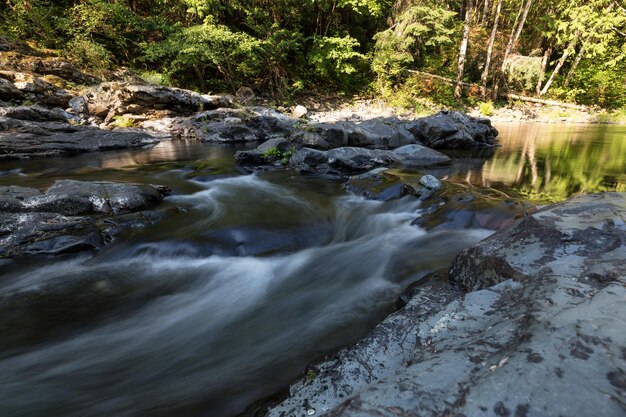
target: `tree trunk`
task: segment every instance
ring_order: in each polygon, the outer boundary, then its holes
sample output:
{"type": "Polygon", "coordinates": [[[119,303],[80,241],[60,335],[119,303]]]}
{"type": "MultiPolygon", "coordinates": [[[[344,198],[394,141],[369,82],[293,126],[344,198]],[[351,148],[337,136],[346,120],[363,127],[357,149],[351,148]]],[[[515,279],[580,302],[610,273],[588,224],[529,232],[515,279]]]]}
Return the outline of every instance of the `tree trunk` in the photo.
{"type": "Polygon", "coordinates": [[[496,9],[493,26],[489,42],[487,51],[487,55],[483,72],[481,76],[481,93],[484,98],[486,96],[487,88],[487,83],[491,61],[493,48],[494,43],[497,32],[498,23],[500,15],[502,3],[503,0],[498,0],[498,3],[496,9]]]}
{"type": "Polygon", "coordinates": [[[554,79],[559,72],[561,68],[571,53],[571,51],[575,48],[578,38],[576,35],[570,42],[570,43],[559,60],[555,68],[550,77],[541,91],[539,95],[545,95],[554,80],[554,79]]]}
{"type": "Polygon", "coordinates": [[[457,70],[457,77],[454,95],[457,99],[461,97],[462,89],[462,81],[466,56],[469,37],[471,26],[471,0],[467,0],[467,6],[466,10],[464,28],[462,41],[460,46],[457,70]]]}
{"type": "Polygon", "coordinates": [[[495,98],[498,98],[499,86],[504,81],[504,77],[506,62],[508,57],[519,39],[532,3],[532,0],[522,0],[522,2],[514,23],[504,54],[502,64],[500,71],[500,81],[495,83],[494,92],[495,98]]]}
{"type": "Polygon", "coordinates": [[[483,9],[481,24],[482,25],[484,26],[487,22],[489,11],[489,0],[485,0],[484,2],[483,9]]]}
{"type": "Polygon", "coordinates": [[[540,95],[542,85],[545,78],[545,75],[549,58],[551,56],[553,48],[550,46],[544,53],[542,60],[541,69],[536,88],[536,93],[540,95]]]}
{"type": "Polygon", "coordinates": [[[585,52],[586,46],[584,42],[583,42],[570,69],[569,70],[564,83],[564,87],[567,87],[571,81],[575,72],[583,57],[585,52]]]}

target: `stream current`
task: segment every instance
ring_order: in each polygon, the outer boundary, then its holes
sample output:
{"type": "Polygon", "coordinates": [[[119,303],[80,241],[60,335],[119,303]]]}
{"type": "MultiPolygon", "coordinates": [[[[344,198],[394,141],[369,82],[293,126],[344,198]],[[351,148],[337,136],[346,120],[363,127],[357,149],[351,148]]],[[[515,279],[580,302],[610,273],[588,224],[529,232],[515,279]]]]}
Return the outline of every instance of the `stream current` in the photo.
{"type": "Polygon", "coordinates": [[[626,191],[626,128],[617,126],[566,126],[518,124],[499,126],[501,146],[493,155],[454,158],[454,163],[417,172],[397,172],[404,181],[428,172],[444,180],[447,195],[428,204],[410,196],[385,202],[369,200],[347,192],[337,179],[308,177],[285,171],[246,173],[234,166],[233,154],[238,148],[199,144],[164,143],[147,150],[82,155],[77,157],[0,163],[0,185],[20,185],[45,189],[57,179],[108,180],[168,185],[174,191],[158,209],[165,217],[155,225],[128,231],[100,251],[0,265],[0,310],[19,299],[26,313],[7,327],[0,318],[0,416],[235,416],[256,400],[279,391],[304,372],[307,364],[359,339],[393,310],[394,302],[406,288],[447,267],[458,252],[492,233],[525,209],[520,203],[546,204],[581,192],[626,191]],[[27,310],[32,301],[47,305],[45,318],[27,310]],[[471,195],[472,204],[465,198],[454,199],[454,195],[471,195]]]}

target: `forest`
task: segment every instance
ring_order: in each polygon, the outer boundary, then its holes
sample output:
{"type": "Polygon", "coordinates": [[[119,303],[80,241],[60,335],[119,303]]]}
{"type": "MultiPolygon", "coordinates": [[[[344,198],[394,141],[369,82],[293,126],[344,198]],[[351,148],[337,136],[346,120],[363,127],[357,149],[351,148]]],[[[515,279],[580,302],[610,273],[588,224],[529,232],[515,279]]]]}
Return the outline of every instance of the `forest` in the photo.
{"type": "Polygon", "coordinates": [[[149,82],[193,89],[204,92],[233,92],[244,85],[263,95],[283,97],[323,92],[358,93],[390,98],[406,93],[415,97],[431,97],[444,103],[456,100],[495,100],[511,94],[617,109],[626,106],[626,7],[621,0],[199,0],[1,0],[0,5],[0,31],[10,39],[25,40],[39,48],[52,50],[100,76],[125,65],[149,82]]]}

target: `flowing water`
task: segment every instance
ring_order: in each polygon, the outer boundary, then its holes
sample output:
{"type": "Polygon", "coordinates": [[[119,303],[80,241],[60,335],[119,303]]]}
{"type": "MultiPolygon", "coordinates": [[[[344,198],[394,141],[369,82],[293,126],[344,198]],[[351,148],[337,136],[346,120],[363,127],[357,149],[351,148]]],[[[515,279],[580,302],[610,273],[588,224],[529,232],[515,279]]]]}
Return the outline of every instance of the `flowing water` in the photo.
{"type": "MultiPolygon", "coordinates": [[[[431,273],[447,267],[455,254],[494,231],[493,212],[509,221],[520,209],[512,209],[523,199],[541,203],[562,199],[579,192],[626,191],[626,128],[613,126],[500,125],[502,147],[492,155],[455,158],[454,163],[427,171],[445,179],[452,196],[471,193],[471,199],[438,198],[428,206],[409,196],[387,202],[371,201],[345,192],[338,180],[298,176],[288,172],[241,173],[233,163],[234,148],[198,144],[164,143],[147,150],[83,155],[78,157],[0,163],[0,184],[46,188],[57,179],[110,180],[170,185],[173,192],[159,208],[166,217],[156,225],[126,232],[100,252],[0,266],[0,348],[0,416],[232,416],[244,410],[249,403],[285,388],[312,361],[363,336],[391,310],[399,294],[431,273]]],[[[396,173],[405,180],[422,173],[396,173]]]]}

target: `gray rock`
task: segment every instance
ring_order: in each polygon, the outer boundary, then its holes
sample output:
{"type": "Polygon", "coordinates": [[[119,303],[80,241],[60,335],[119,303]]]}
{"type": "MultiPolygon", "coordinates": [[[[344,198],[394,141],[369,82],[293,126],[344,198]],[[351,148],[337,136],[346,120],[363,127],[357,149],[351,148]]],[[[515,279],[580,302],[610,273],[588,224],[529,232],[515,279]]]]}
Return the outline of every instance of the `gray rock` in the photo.
{"type": "Polygon", "coordinates": [[[331,144],[318,132],[306,131],[302,131],[296,133],[292,135],[292,141],[297,144],[305,147],[322,150],[327,150],[332,148],[331,144]]]}
{"type": "Polygon", "coordinates": [[[40,125],[29,123],[28,126],[23,124],[17,128],[7,131],[0,131],[0,159],[18,159],[34,157],[46,157],[98,151],[139,148],[159,143],[161,139],[157,137],[138,131],[107,131],[92,127],[78,126],[72,126],[68,124],[54,125],[40,125]]]}
{"type": "Polygon", "coordinates": [[[9,212],[48,212],[71,216],[93,214],[107,214],[111,215],[142,210],[152,207],[162,200],[168,188],[141,184],[105,182],[88,182],[72,180],[57,181],[44,194],[35,189],[15,186],[0,187],[0,211],[9,212]]]}
{"type": "Polygon", "coordinates": [[[88,91],[81,96],[74,98],[70,101],[70,106],[73,110],[103,119],[107,122],[112,120],[116,115],[133,114],[140,114],[147,115],[162,112],[172,115],[190,115],[199,111],[231,106],[232,104],[228,96],[213,96],[203,95],[187,90],[169,87],[152,85],[112,82],[101,84],[97,87],[88,91]]]}
{"type": "Polygon", "coordinates": [[[104,243],[103,238],[96,223],[96,219],[85,217],[69,217],[54,213],[25,212],[15,213],[0,211],[0,259],[13,258],[36,255],[57,255],[94,249],[101,247],[104,243]]]}
{"type": "Polygon", "coordinates": [[[443,111],[435,115],[419,119],[407,124],[408,130],[425,145],[434,149],[473,149],[494,146],[498,133],[496,129],[492,127],[490,121],[486,119],[473,118],[463,113],[454,111],[451,112],[443,111]]]}
{"type": "Polygon", "coordinates": [[[44,122],[66,122],[76,118],[59,108],[50,109],[36,105],[32,106],[24,106],[8,107],[0,109],[0,119],[5,118],[10,118],[23,121],[44,122]]]}
{"type": "Polygon", "coordinates": [[[42,254],[55,255],[99,248],[109,241],[125,228],[154,221],[154,219],[137,217],[129,221],[88,217],[88,215],[117,216],[121,214],[146,210],[157,205],[168,191],[165,187],[137,184],[102,182],[86,182],[70,180],[58,181],[44,193],[34,189],[16,186],[0,187],[0,258],[42,254]]]}
{"type": "Polygon", "coordinates": [[[451,161],[449,157],[439,152],[425,146],[418,144],[409,144],[397,148],[393,150],[394,155],[400,160],[402,160],[405,164],[416,165],[427,165],[443,163],[447,163],[451,161]]]}
{"type": "Polygon", "coordinates": [[[342,147],[324,151],[307,148],[303,148],[297,151],[291,158],[289,165],[292,169],[309,172],[325,173],[329,170],[345,173],[361,173],[377,167],[382,167],[394,164],[411,165],[421,165],[425,166],[450,161],[448,157],[436,151],[415,144],[405,146],[394,151],[353,147],[342,147]]]}
{"type": "Polygon", "coordinates": [[[427,188],[431,190],[437,190],[441,188],[442,187],[442,183],[435,177],[431,175],[425,175],[420,178],[420,184],[427,188]]]}
{"type": "Polygon", "coordinates": [[[481,244],[465,250],[455,260],[450,271],[451,277],[468,289],[482,289],[510,278],[534,277],[540,275],[566,277],[593,284],[595,279],[610,279],[605,275],[619,272],[625,265],[623,248],[626,243],[626,227],[624,214],[626,210],[626,193],[607,193],[576,197],[526,216],[513,226],[490,237],[481,244]]]}
{"type": "Polygon", "coordinates": [[[367,131],[378,135],[380,138],[377,143],[372,145],[385,149],[393,149],[407,145],[419,143],[413,134],[406,129],[405,123],[397,119],[391,118],[386,119],[374,119],[362,122],[358,125],[367,131]]]}
{"type": "Polygon", "coordinates": [[[193,116],[185,118],[181,117],[161,121],[158,127],[153,123],[144,123],[144,127],[153,128],[166,132],[172,136],[187,140],[195,140],[206,142],[231,143],[265,141],[273,138],[284,137],[293,131],[296,120],[270,110],[261,108],[233,109],[222,108],[199,113],[193,116]]]}
{"type": "Polygon", "coordinates": [[[625,371],[626,324],[623,319],[626,309],[626,265],[624,261],[626,246],[626,194],[605,194],[578,197],[540,211],[460,254],[450,272],[451,278],[479,291],[464,293],[444,283],[438,283],[416,289],[404,308],[388,317],[363,340],[341,351],[331,359],[311,367],[308,376],[293,384],[288,398],[268,411],[267,417],[304,416],[313,408],[317,415],[340,416],[456,415],[475,416],[547,416],[580,415],[623,416],[626,396],[625,371]]]}
{"type": "Polygon", "coordinates": [[[152,207],[162,200],[165,189],[143,184],[139,184],[104,182],[87,182],[71,180],[62,180],[57,182],[47,190],[45,194],[28,197],[23,200],[25,209],[29,211],[50,212],[66,215],[107,214],[117,214],[142,210],[152,207]]]}
{"type": "Polygon", "coordinates": [[[376,150],[352,147],[342,147],[325,151],[321,151],[308,148],[303,148],[295,152],[289,161],[289,166],[293,169],[300,171],[323,173],[329,173],[329,171],[347,173],[353,173],[364,172],[377,167],[390,165],[398,160],[390,151],[376,150]]]}
{"type": "Polygon", "coordinates": [[[0,79],[0,98],[9,100],[11,99],[22,98],[23,94],[11,81],[1,78],[0,79]]]}

